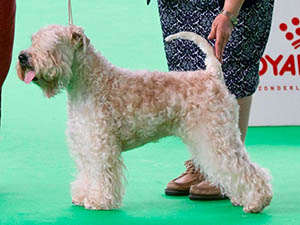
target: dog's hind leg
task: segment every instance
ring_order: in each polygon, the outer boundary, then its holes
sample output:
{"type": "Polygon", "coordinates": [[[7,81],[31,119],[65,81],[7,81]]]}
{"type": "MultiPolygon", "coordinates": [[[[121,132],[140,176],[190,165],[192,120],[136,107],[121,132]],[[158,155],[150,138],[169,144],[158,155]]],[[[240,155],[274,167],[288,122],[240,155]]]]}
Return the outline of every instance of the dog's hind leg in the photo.
{"type": "Polygon", "coordinates": [[[221,114],[226,112],[222,111],[214,115],[209,115],[210,118],[206,118],[205,122],[201,123],[201,129],[195,126],[189,132],[185,141],[190,149],[195,166],[200,168],[207,178],[212,184],[220,187],[223,193],[227,195],[235,204],[243,206],[244,212],[259,212],[270,203],[272,196],[271,186],[269,183],[269,177],[267,172],[255,164],[251,163],[241,140],[240,135],[236,122],[232,119],[230,115],[226,116],[221,114]]]}

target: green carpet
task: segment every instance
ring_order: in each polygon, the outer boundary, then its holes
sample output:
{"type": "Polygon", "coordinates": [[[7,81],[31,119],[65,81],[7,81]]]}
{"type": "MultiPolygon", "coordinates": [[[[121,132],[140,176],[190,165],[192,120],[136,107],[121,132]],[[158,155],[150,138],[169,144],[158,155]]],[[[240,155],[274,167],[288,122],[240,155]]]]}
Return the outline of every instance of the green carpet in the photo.
{"type": "MultiPolygon", "coordinates": [[[[17,0],[17,13],[16,34],[13,63],[3,91],[3,120],[0,143],[0,225],[18,224],[22,225],[41,224],[77,225],[112,224],[190,224],[219,225],[230,224],[239,225],[248,224],[293,225],[300,224],[300,197],[298,193],[300,182],[299,173],[300,149],[300,127],[249,128],[247,148],[252,159],[270,170],[273,177],[274,198],[270,206],[262,214],[245,214],[240,207],[233,207],[228,200],[207,202],[191,201],[186,197],[169,197],[164,195],[165,184],[184,170],[183,162],[190,157],[184,146],[177,138],[166,138],[155,144],[149,144],[136,150],[123,154],[127,170],[126,174],[128,181],[123,205],[120,210],[106,211],[89,211],[71,204],[70,185],[75,171],[74,164],[69,155],[65,140],[66,108],[66,97],[64,93],[50,100],[43,97],[41,92],[34,84],[26,85],[18,80],[16,76],[15,66],[18,53],[30,45],[30,35],[46,24],[67,24],[67,1],[33,0],[17,0]]],[[[144,0],[132,1],[91,0],[87,1],[73,0],[73,14],[75,23],[84,27],[93,44],[111,61],[119,66],[135,69],[167,70],[164,55],[156,2],[152,0],[151,5],[147,7],[144,0]]]]}

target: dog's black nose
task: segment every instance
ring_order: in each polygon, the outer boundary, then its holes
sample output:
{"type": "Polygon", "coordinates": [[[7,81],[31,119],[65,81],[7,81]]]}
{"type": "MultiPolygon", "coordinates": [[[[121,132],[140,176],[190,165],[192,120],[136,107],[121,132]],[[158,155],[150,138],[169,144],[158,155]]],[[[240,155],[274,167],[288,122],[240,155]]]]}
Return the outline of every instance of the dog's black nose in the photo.
{"type": "Polygon", "coordinates": [[[28,64],[28,55],[25,53],[21,53],[18,57],[19,61],[22,66],[27,66],[28,64]]]}

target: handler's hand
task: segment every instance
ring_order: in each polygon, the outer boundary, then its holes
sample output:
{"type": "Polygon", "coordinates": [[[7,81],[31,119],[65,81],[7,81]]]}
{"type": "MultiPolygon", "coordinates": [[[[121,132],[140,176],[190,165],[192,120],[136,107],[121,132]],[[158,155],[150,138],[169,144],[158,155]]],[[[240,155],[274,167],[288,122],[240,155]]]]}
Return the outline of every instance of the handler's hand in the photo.
{"type": "Polygon", "coordinates": [[[215,46],[215,54],[217,59],[221,62],[223,61],[223,55],[224,49],[230,37],[232,32],[233,26],[229,18],[226,16],[222,14],[219,14],[215,19],[213,22],[212,26],[211,31],[208,37],[209,40],[216,39],[215,46]]]}

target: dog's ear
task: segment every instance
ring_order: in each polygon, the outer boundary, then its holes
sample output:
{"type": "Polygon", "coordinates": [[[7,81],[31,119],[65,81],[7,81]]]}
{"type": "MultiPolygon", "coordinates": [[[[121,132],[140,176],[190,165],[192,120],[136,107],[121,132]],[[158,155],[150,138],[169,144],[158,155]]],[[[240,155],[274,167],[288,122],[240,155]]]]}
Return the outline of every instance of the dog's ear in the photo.
{"type": "Polygon", "coordinates": [[[72,27],[71,30],[71,42],[73,46],[77,49],[81,49],[82,48],[84,52],[86,51],[88,44],[89,46],[90,41],[85,35],[82,28],[78,27],[72,27]]]}

